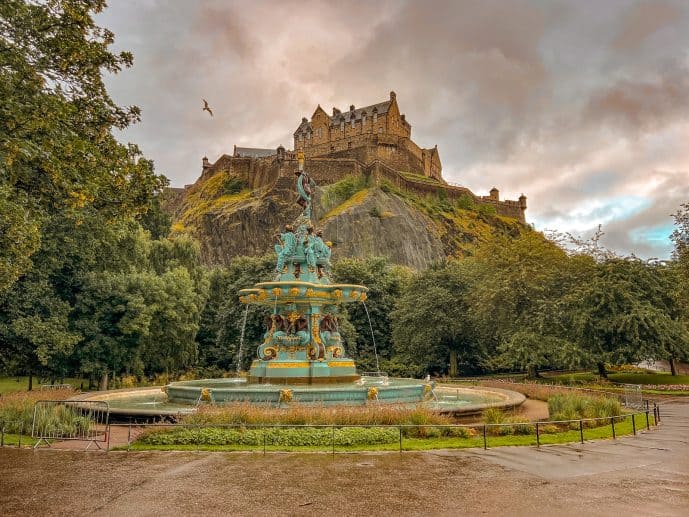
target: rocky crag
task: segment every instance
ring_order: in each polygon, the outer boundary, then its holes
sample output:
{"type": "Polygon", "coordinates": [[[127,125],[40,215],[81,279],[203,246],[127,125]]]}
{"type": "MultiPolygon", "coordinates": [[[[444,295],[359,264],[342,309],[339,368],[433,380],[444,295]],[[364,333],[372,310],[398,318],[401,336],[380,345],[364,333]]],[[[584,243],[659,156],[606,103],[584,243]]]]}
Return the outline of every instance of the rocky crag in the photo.
{"type": "MultiPolygon", "coordinates": [[[[468,190],[411,173],[400,173],[379,162],[367,164],[351,158],[306,159],[306,169],[317,183],[314,205],[316,224],[324,230],[324,238],[332,242],[335,257],[385,256],[395,263],[419,270],[447,257],[460,257],[472,254],[479,244],[497,234],[516,236],[530,228],[523,222],[523,208],[515,202],[500,202],[492,191],[490,197],[477,197],[468,190]]],[[[256,158],[223,156],[212,166],[205,158],[202,175],[197,182],[183,189],[171,189],[166,195],[165,207],[173,216],[172,234],[189,233],[200,241],[203,260],[209,265],[226,265],[234,256],[263,254],[273,250],[275,234],[282,230],[285,221],[298,216],[300,209],[295,203],[296,162],[290,154],[278,150],[276,155],[256,158]]]]}

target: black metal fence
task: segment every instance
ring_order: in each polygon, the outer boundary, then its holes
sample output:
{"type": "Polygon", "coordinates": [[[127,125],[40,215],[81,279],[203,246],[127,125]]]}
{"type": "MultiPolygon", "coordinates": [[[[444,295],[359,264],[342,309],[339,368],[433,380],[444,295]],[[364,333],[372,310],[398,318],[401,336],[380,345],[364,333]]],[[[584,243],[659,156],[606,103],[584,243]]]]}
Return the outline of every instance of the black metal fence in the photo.
{"type": "MultiPolygon", "coordinates": [[[[507,435],[534,437],[536,448],[549,443],[564,443],[548,440],[557,433],[578,431],[578,438],[567,442],[586,442],[586,432],[604,427],[610,428],[612,438],[617,439],[620,423],[631,422],[631,434],[626,427],[625,434],[635,435],[642,430],[649,430],[661,422],[660,405],[646,401],[644,410],[610,417],[549,421],[525,422],[508,422],[477,424],[454,424],[438,425],[434,424],[368,425],[312,424],[197,424],[179,423],[115,424],[109,423],[107,403],[95,404],[73,401],[41,401],[36,404],[33,426],[28,435],[22,421],[0,421],[0,446],[5,447],[8,430],[12,430],[14,445],[21,447],[22,443],[37,446],[44,442],[49,445],[50,441],[79,440],[88,442],[87,449],[93,444],[109,450],[111,432],[115,429],[127,430],[126,451],[130,450],[137,437],[146,432],[185,429],[191,432],[189,445],[198,450],[208,445],[203,443],[202,435],[205,429],[217,429],[256,430],[261,432],[259,440],[244,448],[261,451],[265,454],[271,450],[298,450],[301,445],[285,445],[275,444],[270,431],[296,429],[319,429],[329,433],[330,439],[326,449],[334,455],[339,449],[343,452],[366,449],[365,444],[353,445],[341,442],[339,434],[346,429],[381,429],[387,432],[387,445],[390,450],[390,433],[396,434],[396,448],[401,452],[405,450],[404,441],[411,438],[459,440],[467,440],[463,446],[488,448],[497,445],[499,437],[507,435]],[[49,421],[56,411],[64,411],[65,406],[90,421],[87,427],[57,427],[49,421]]],[[[236,444],[227,444],[227,450],[237,449],[236,444]]],[[[322,433],[320,447],[325,450],[322,433]]]]}
{"type": "MultiPolygon", "coordinates": [[[[426,437],[431,431],[436,434],[439,430],[441,437],[460,440],[471,440],[470,446],[489,449],[492,439],[506,435],[535,436],[535,446],[541,447],[544,437],[567,431],[578,431],[578,440],[572,440],[565,443],[577,441],[584,443],[586,431],[606,427],[611,428],[612,439],[617,439],[620,424],[626,421],[631,422],[631,433],[624,433],[636,436],[640,430],[649,430],[660,422],[660,407],[654,403],[642,411],[607,417],[529,422],[512,422],[477,424],[448,424],[444,425],[432,424],[423,425],[409,424],[392,425],[292,424],[220,424],[216,423],[196,424],[170,423],[134,424],[112,424],[112,427],[127,427],[127,441],[126,450],[130,451],[137,435],[156,430],[162,431],[183,429],[191,432],[191,442],[187,441],[186,445],[199,450],[203,447],[225,447],[229,450],[236,450],[239,444],[223,444],[203,443],[202,435],[205,429],[225,430],[229,429],[262,431],[260,441],[249,445],[243,444],[242,449],[261,450],[265,454],[276,444],[271,442],[270,430],[307,429],[329,430],[331,439],[327,449],[335,454],[338,449],[350,450],[362,450],[362,447],[350,446],[337,442],[336,432],[345,429],[382,429],[395,432],[398,438],[396,447],[400,453],[404,451],[404,440],[410,437],[426,437]],[[524,433],[525,428],[531,431],[524,433]]],[[[281,446],[277,443],[279,451],[300,449],[303,445],[281,446]]],[[[325,450],[325,445],[321,444],[322,449],[325,450]]]]}

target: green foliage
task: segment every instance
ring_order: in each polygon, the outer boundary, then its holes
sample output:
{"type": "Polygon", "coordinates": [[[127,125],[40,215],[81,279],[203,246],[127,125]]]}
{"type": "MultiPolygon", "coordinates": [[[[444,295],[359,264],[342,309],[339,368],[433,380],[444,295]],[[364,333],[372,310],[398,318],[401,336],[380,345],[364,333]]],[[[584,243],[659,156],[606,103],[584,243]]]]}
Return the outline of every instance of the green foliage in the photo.
{"type": "Polygon", "coordinates": [[[449,370],[451,375],[457,375],[458,362],[478,362],[483,352],[479,344],[473,337],[474,329],[467,317],[467,264],[451,261],[432,267],[416,276],[405,290],[391,316],[392,324],[392,333],[397,351],[429,372],[445,374],[449,370]]]}
{"type": "MultiPolygon", "coordinates": [[[[360,284],[368,287],[366,307],[370,316],[378,355],[382,359],[390,359],[395,353],[391,337],[390,314],[394,307],[397,299],[411,277],[411,271],[406,268],[390,264],[386,258],[373,257],[366,259],[341,259],[334,265],[333,272],[334,280],[339,283],[360,284]]],[[[365,371],[375,370],[376,365],[371,334],[365,309],[361,303],[348,305],[345,317],[353,325],[349,335],[344,334],[348,352],[358,363],[360,368],[365,371]]]]}
{"type": "Polygon", "coordinates": [[[368,178],[363,175],[350,175],[337,182],[327,186],[323,195],[321,201],[326,212],[328,212],[353,196],[358,192],[362,191],[368,187],[368,178]]]}
{"type": "Polygon", "coordinates": [[[476,206],[474,200],[470,195],[466,194],[462,194],[455,202],[455,206],[460,209],[465,210],[475,210],[476,206]]]}
{"type": "Polygon", "coordinates": [[[589,397],[574,393],[568,394],[556,394],[549,397],[548,402],[549,415],[551,420],[570,420],[594,418],[601,418],[621,415],[622,409],[620,402],[616,399],[605,397],[589,397]]]}
{"type": "MultiPolygon", "coordinates": [[[[266,445],[274,445],[291,447],[298,446],[332,446],[333,432],[330,428],[267,428],[263,429],[241,428],[221,428],[205,427],[200,429],[184,428],[147,433],[138,438],[138,442],[151,445],[249,445],[258,446],[263,444],[265,439],[266,445]]],[[[396,428],[335,428],[334,433],[335,446],[371,445],[396,442],[399,438],[399,433],[396,428]]]]}

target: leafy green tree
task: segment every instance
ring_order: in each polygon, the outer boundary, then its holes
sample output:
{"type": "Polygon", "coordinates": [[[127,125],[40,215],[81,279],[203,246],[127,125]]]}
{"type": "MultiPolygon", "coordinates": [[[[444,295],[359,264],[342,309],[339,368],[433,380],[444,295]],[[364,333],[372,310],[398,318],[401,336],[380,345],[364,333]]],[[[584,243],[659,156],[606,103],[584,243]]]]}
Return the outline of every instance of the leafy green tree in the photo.
{"type": "Polygon", "coordinates": [[[206,333],[205,348],[199,353],[209,361],[201,366],[218,366],[228,369],[236,369],[239,356],[239,348],[245,312],[247,316],[240,369],[246,370],[255,356],[255,350],[265,331],[265,317],[271,312],[267,309],[254,306],[245,306],[239,302],[239,290],[252,287],[257,283],[272,278],[275,265],[275,257],[272,253],[261,257],[235,257],[223,273],[225,284],[218,280],[215,284],[216,291],[211,293],[210,297],[213,301],[208,307],[207,316],[202,318],[208,325],[200,331],[206,333]],[[215,319],[211,318],[211,312],[216,312],[215,319]],[[212,346],[212,336],[215,336],[215,344],[212,346]],[[213,364],[213,358],[217,358],[213,364]]]}
{"type": "Polygon", "coordinates": [[[376,366],[373,342],[374,337],[379,359],[389,360],[394,353],[393,348],[390,314],[394,310],[396,301],[413,274],[409,269],[389,263],[387,259],[378,257],[363,259],[355,259],[343,258],[336,262],[333,269],[334,282],[341,283],[363,285],[368,288],[366,306],[361,303],[345,305],[341,324],[348,352],[359,364],[362,369],[374,370],[376,366]],[[346,335],[352,331],[348,330],[345,321],[350,322],[356,332],[356,336],[346,335]],[[373,330],[372,338],[368,316],[373,330]]]}
{"type": "Polygon", "coordinates": [[[455,377],[459,374],[459,363],[472,364],[479,363],[484,351],[475,337],[473,325],[468,316],[468,298],[469,286],[466,263],[450,261],[432,267],[416,276],[405,291],[392,315],[392,333],[395,345],[394,350],[412,362],[421,366],[425,371],[435,373],[447,373],[449,363],[449,375],[455,377]]]}
{"type": "Polygon", "coordinates": [[[539,368],[550,366],[565,366],[576,362],[576,348],[568,341],[567,330],[562,321],[561,297],[576,279],[585,268],[572,268],[571,260],[564,251],[535,232],[528,232],[515,239],[498,237],[482,246],[475,258],[475,265],[468,311],[475,323],[479,340],[483,342],[488,350],[494,350],[494,366],[525,368],[531,376],[536,376],[539,368]]]}
{"type": "Polygon", "coordinates": [[[580,350],[582,364],[596,364],[601,376],[606,377],[605,363],[621,364],[674,356],[686,356],[688,343],[686,330],[680,321],[670,290],[671,276],[666,265],[646,262],[633,258],[615,258],[596,264],[593,275],[570,292],[566,300],[567,312],[571,318],[572,331],[580,350]]]}
{"type": "Polygon", "coordinates": [[[119,144],[112,132],[140,119],[137,107],[120,108],[110,98],[102,81],[102,72],[116,73],[133,62],[131,54],[109,52],[114,34],[94,24],[93,16],[106,6],[103,0],[48,0],[40,3],[21,0],[0,1],[0,224],[2,245],[0,251],[0,359],[6,364],[25,356],[27,364],[54,369],[59,358],[68,357],[77,340],[68,318],[89,272],[121,268],[117,245],[131,229],[131,219],[147,210],[154,195],[167,181],[154,173],[152,163],[142,157],[136,146],[119,144]],[[53,337],[45,341],[29,329],[42,329],[53,337]]]}

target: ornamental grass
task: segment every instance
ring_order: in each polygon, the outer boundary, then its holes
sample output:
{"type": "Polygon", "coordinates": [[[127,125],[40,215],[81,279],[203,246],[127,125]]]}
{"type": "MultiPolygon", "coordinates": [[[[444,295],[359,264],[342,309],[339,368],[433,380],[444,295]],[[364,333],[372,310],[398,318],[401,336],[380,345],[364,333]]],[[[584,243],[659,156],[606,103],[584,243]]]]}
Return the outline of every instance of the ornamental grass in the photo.
{"type": "Polygon", "coordinates": [[[182,417],[181,423],[204,425],[208,424],[283,425],[369,425],[448,425],[453,423],[451,417],[433,412],[423,407],[413,407],[398,405],[387,405],[370,404],[366,406],[334,406],[290,404],[289,408],[278,408],[252,405],[247,403],[218,406],[202,406],[196,413],[182,417]]]}
{"type": "Polygon", "coordinates": [[[69,389],[60,389],[58,390],[32,391],[20,392],[5,394],[0,396],[0,426],[4,427],[5,432],[12,433],[26,432],[30,431],[33,420],[34,406],[37,401],[46,400],[65,400],[75,395],[76,391],[69,389]]]}

